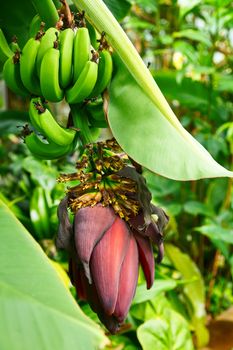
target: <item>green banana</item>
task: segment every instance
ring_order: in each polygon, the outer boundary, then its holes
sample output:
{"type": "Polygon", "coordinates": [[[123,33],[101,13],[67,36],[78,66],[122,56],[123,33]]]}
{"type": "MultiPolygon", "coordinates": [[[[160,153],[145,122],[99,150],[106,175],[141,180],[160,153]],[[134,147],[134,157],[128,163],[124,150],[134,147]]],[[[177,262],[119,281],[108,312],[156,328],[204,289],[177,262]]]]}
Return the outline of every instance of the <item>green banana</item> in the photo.
{"type": "MultiPolygon", "coordinates": [[[[37,73],[40,78],[40,73],[41,63],[43,58],[45,54],[48,50],[49,48],[53,48],[54,47],[54,43],[57,39],[59,34],[57,29],[53,27],[51,27],[46,31],[41,40],[37,55],[36,62],[37,73]]],[[[49,66],[48,71],[50,68],[49,66]]]]}
{"type": "Polygon", "coordinates": [[[31,123],[35,130],[39,131],[42,134],[44,134],[40,124],[39,113],[39,107],[40,105],[43,110],[44,106],[43,105],[40,97],[35,97],[37,98],[33,98],[30,100],[29,111],[29,115],[31,123]]]}
{"type": "Polygon", "coordinates": [[[87,104],[86,108],[88,115],[88,119],[91,126],[92,127],[103,128],[107,128],[108,126],[108,124],[105,118],[104,112],[103,109],[103,105],[102,100],[101,102],[91,103],[92,104],[87,104]]]}
{"type": "Polygon", "coordinates": [[[40,14],[36,14],[33,18],[30,24],[29,29],[29,37],[35,37],[38,32],[39,31],[41,27],[41,23],[42,21],[39,15],[40,14]]]}
{"type": "Polygon", "coordinates": [[[8,88],[16,94],[22,96],[27,96],[29,93],[24,86],[21,79],[20,72],[20,66],[19,59],[16,58],[20,55],[17,53],[12,57],[8,58],[4,65],[3,70],[3,77],[5,81],[8,88]]]}
{"type": "Polygon", "coordinates": [[[1,28],[0,29],[0,61],[3,63],[9,58],[13,56],[14,54],[12,50],[10,48],[8,44],[4,34],[1,28]]]}
{"type": "Polygon", "coordinates": [[[58,49],[54,48],[49,48],[51,49],[48,49],[44,56],[42,60],[40,72],[40,79],[42,95],[43,95],[46,100],[53,102],[58,102],[62,100],[64,95],[64,93],[59,84],[59,61],[60,53],[58,49]]]}
{"type": "Polygon", "coordinates": [[[36,59],[38,51],[40,45],[40,41],[39,40],[34,38],[30,38],[25,45],[22,51],[21,59],[20,60],[20,72],[22,81],[25,87],[33,94],[37,95],[41,95],[40,84],[39,80],[36,74],[36,59]]]}
{"type": "Polygon", "coordinates": [[[105,90],[111,79],[113,67],[112,59],[111,55],[108,50],[104,50],[100,52],[99,62],[98,69],[98,77],[94,88],[90,96],[88,97],[95,97],[102,93],[105,90]]]}
{"type": "Polygon", "coordinates": [[[90,38],[91,44],[96,51],[98,48],[97,33],[94,27],[86,20],[86,25],[88,29],[90,38]]]}
{"type": "Polygon", "coordinates": [[[80,129],[80,136],[81,140],[84,145],[86,144],[93,143],[95,142],[97,138],[96,131],[97,130],[91,129],[88,121],[88,115],[85,108],[82,106],[78,105],[71,105],[71,112],[74,125],[76,128],[80,129]]]}
{"type": "Polygon", "coordinates": [[[48,140],[53,142],[61,146],[65,146],[70,144],[73,142],[76,132],[75,130],[69,129],[64,128],[59,125],[51,113],[48,109],[44,109],[44,112],[39,112],[38,115],[38,122],[42,130],[44,135],[48,138],[48,140]]]}
{"type": "Polygon", "coordinates": [[[70,88],[66,91],[66,99],[69,104],[79,103],[80,102],[87,98],[91,93],[94,87],[97,80],[98,70],[98,64],[93,61],[87,61],[82,71],[75,84],[70,88]]]}
{"type": "Polygon", "coordinates": [[[60,45],[60,69],[59,73],[60,85],[62,88],[66,88],[70,83],[72,79],[72,64],[73,52],[74,34],[73,30],[70,28],[66,29],[60,33],[59,41],[60,45]]]}
{"type": "Polygon", "coordinates": [[[73,83],[75,83],[79,77],[84,68],[85,65],[90,58],[91,49],[90,48],[90,38],[88,29],[84,27],[78,29],[74,39],[73,61],[73,83]]]}
{"type": "Polygon", "coordinates": [[[34,6],[42,21],[45,22],[46,28],[48,28],[52,26],[55,26],[56,22],[59,20],[59,16],[56,8],[53,2],[53,0],[32,0],[32,2],[34,6]]]}
{"type": "Polygon", "coordinates": [[[41,239],[49,238],[51,235],[50,225],[49,210],[48,204],[46,198],[44,189],[40,187],[36,187],[33,191],[32,196],[30,202],[30,216],[33,227],[38,238],[41,239]]]}
{"type": "Polygon", "coordinates": [[[47,143],[43,142],[33,131],[32,133],[25,137],[25,142],[30,152],[37,158],[50,160],[62,157],[73,151],[73,144],[68,145],[64,146],[60,146],[55,143],[51,142],[47,143]]]}

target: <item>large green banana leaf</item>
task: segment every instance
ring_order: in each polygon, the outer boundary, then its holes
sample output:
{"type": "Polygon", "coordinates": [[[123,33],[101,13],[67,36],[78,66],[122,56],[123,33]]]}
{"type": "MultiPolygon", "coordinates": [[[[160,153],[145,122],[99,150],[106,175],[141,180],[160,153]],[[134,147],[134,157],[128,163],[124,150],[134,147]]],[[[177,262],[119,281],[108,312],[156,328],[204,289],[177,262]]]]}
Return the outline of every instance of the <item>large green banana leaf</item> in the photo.
{"type": "Polygon", "coordinates": [[[50,349],[63,350],[75,349],[84,350],[95,350],[106,344],[107,339],[99,327],[92,321],[84,315],[67,289],[40,247],[2,201],[0,201],[0,316],[0,349],[5,350],[52,350],[50,349]]]}
{"type": "Polygon", "coordinates": [[[72,0],[79,9],[84,10],[89,21],[95,25],[100,32],[105,31],[109,42],[122,60],[117,65],[117,71],[110,88],[109,123],[114,136],[122,147],[134,160],[156,173],[177,180],[191,180],[209,177],[232,177],[233,173],[220,166],[211,156],[182,126],[174,114],[150,73],[134,47],[116,20],[102,0],[72,0]]]}

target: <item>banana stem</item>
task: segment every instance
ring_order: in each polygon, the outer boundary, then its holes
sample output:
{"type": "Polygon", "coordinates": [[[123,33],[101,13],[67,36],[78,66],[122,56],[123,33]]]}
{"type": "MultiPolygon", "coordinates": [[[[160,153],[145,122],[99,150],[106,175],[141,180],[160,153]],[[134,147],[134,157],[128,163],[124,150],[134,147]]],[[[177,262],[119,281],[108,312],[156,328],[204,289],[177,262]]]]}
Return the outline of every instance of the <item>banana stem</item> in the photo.
{"type": "Polygon", "coordinates": [[[45,22],[46,28],[47,28],[51,26],[55,26],[55,25],[59,19],[58,13],[55,5],[54,4],[53,0],[42,0],[44,1],[38,0],[31,0],[33,5],[38,13],[42,21],[45,22]]]}

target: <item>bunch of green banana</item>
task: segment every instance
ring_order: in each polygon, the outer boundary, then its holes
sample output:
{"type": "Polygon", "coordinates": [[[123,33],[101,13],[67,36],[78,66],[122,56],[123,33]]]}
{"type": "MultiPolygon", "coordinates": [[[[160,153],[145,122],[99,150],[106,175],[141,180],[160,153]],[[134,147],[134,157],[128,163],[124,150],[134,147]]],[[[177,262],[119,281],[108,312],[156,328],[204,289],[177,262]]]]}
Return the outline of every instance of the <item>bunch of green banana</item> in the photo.
{"type": "MultiPolygon", "coordinates": [[[[18,64],[20,72],[20,77],[24,87],[30,94],[42,97],[51,102],[60,102],[65,96],[66,100],[69,104],[76,104],[81,102],[86,99],[94,98],[100,95],[105,89],[110,81],[112,73],[112,60],[111,55],[108,50],[102,48],[99,54],[93,49],[88,28],[82,27],[75,30],[68,28],[59,31],[56,27],[51,27],[44,32],[42,24],[37,34],[28,40],[22,50],[18,64]]],[[[11,44],[12,50],[8,45],[2,32],[0,32],[0,60],[2,52],[3,61],[11,57],[17,52],[21,52],[16,41],[11,44]]],[[[37,15],[32,21],[32,28],[36,22],[37,30],[39,18],[37,15]]],[[[19,93],[14,88],[13,92],[19,93]]],[[[6,79],[7,82],[12,79],[6,79]]],[[[8,87],[11,88],[11,83],[8,87]]]]}
{"type": "MultiPolygon", "coordinates": [[[[84,143],[95,142],[99,134],[99,128],[108,127],[103,112],[102,103],[89,103],[93,99],[98,98],[107,87],[111,79],[113,66],[111,55],[105,45],[99,45],[99,52],[97,48],[98,42],[98,35],[95,29],[90,25],[76,28],[71,24],[69,28],[61,26],[62,20],[60,19],[56,26],[48,28],[45,32],[46,23],[41,22],[46,16],[39,13],[32,20],[30,27],[30,37],[21,51],[15,38],[9,46],[0,28],[0,61],[4,62],[3,76],[7,85],[14,93],[24,96],[32,95],[29,108],[29,115],[34,131],[25,137],[25,142],[31,152],[37,157],[44,159],[53,159],[61,157],[74,150],[79,134],[84,143]],[[45,102],[60,102],[65,98],[70,105],[74,128],[80,129],[80,134],[74,129],[70,129],[60,126],[50,111],[45,102]],[[88,104],[82,103],[86,100],[90,100],[88,104]]],[[[54,6],[50,0],[46,0],[51,6],[55,18],[54,6]]],[[[35,7],[40,6],[40,0],[35,0],[35,7]]],[[[104,37],[99,34],[99,38],[104,37]]]]}

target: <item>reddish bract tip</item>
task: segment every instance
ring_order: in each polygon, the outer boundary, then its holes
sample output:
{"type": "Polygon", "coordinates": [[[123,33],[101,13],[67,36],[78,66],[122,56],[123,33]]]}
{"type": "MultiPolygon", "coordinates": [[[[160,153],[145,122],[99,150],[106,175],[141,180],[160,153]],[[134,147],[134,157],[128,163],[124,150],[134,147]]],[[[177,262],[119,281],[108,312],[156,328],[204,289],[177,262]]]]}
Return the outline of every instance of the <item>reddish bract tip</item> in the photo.
{"type": "Polygon", "coordinates": [[[117,216],[113,224],[98,243],[92,253],[90,265],[91,271],[91,275],[97,291],[99,299],[106,314],[109,315],[113,314],[117,299],[119,284],[120,273],[122,264],[128,247],[130,235],[126,223],[117,216]]]}

